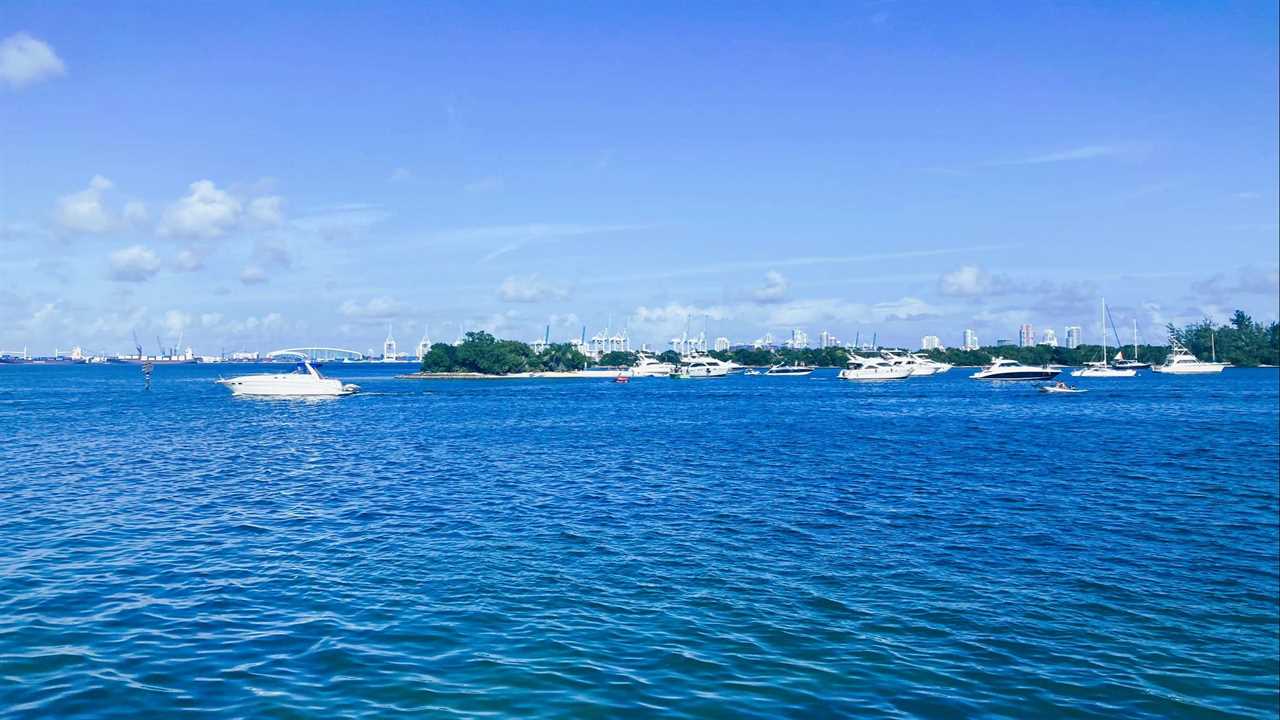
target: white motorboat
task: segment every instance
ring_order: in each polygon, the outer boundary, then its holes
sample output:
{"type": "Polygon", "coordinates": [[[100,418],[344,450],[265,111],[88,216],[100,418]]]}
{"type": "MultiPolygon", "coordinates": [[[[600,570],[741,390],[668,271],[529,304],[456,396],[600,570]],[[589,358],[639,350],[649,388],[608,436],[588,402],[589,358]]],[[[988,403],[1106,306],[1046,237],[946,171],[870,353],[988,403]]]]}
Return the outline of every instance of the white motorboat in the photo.
{"type": "Polygon", "coordinates": [[[1104,299],[1101,306],[1101,360],[1084,363],[1084,367],[1071,372],[1071,376],[1076,377],[1109,378],[1134,377],[1137,369],[1129,368],[1119,368],[1109,365],[1107,361],[1107,313],[1104,299]]]}
{"type": "Polygon", "coordinates": [[[644,354],[640,354],[635,364],[631,366],[630,371],[633,376],[640,377],[668,376],[674,372],[676,368],[673,364],[661,361],[649,355],[644,354]]]}
{"type": "Polygon", "coordinates": [[[769,368],[764,374],[768,376],[782,376],[791,377],[806,376],[812,373],[815,369],[814,367],[802,364],[798,365],[777,364],[769,368]]]}
{"type": "Polygon", "coordinates": [[[1044,385],[1039,387],[1040,392],[1048,394],[1082,394],[1087,392],[1087,389],[1083,389],[1067,385],[1061,382],[1049,385],[1044,385]]]}
{"type": "Polygon", "coordinates": [[[1216,362],[1216,350],[1214,354],[1214,361],[1206,362],[1200,360],[1179,342],[1170,338],[1171,352],[1163,364],[1151,367],[1154,372],[1169,374],[1214,374],[1222,372],[1230,364],[1216,362]]]}
{"type": "Polygon", "coordinates": [[[979,380],[1024,381],[1051,380],[1060,374],[1060,370],[1044,366],[1028,366],[1013,360],[997,357],[992,362],[970,377],[979,380]]]}
{"type": "Polygon", "coordinates": [[[930,367],[926,367],[915,358],[899,351],[893,350],[882,350],[880,354],[883,361],[892,366],[906,368],[911,376],[926,376],[934,374],[936,370],[930,367]]]}
{"type": "Polygon", "coordinates": [[[296,397],[349,395],[358,391],[360,386],[352,384],[346,384],[337,379],[324,377],[306,360],[297,363],[294,371],[289,373],[270,373],[238,376],[226,379],[218,379],[218,383],[229,387],[234,395],[296,397]]]}
{"type": "Polygon", "coordinates": [[[905,379],[911,376],[913,371],[911,366],[900,364],[896,365],[882,358],[851,355],[847,368],[840,371],[838,377],[843,380],[864,381],[897,380],[905,379]]]}
{"type": "Polygon", "coordinates": [[[708,355],[693,355],[683,358],[678,368],[670,376],[679,379],[703,379],[727,376],[730,371],[735,366],[708,355]]]}

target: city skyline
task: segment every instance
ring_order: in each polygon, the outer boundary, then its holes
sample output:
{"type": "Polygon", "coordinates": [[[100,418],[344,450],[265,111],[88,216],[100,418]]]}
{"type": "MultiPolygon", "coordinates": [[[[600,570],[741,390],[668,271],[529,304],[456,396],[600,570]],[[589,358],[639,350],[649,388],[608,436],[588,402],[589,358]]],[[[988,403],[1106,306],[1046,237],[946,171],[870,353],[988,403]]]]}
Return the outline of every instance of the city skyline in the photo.
{"type": "Polygon", "coordinates": [[[80,15],[37,4],[8,7],[0,32],[0,350],[132,352],[134,332],[147,347],[183,341],[205,351],[319,344],[376,349],[387,327],[415,344],[427,323],[442,340],[472,328],[519,340],[566,339],[625,324],[633,338],[660,348],[692,323],[711,338],[786,337],[795,327],[912,348],[927,334],[957,346],[966,327],[989,339],[1015,338],[1018,326],[1081,327],[1087,344],[1099,297],[1106,296],[1121,328],[1136,320],[1146,341],[1162,340],[1165,324],[1225,319],[1238,307],[1267,323],[1278,318],[1276,8],[1245,6],[1227,14],[1192,4],[1163,9],[815,4],[780,18],[757,6],[727,19],[710,9],[663,4],[627,11],[604,7],[566,14],[382,4],[354,17],[332,6],[312,12],[305,32],[281,33],[289,20],[271,7],[231,3],[235,34],[200,7],[122,6],[80,15]],[[1101,37],[1126,38],[1083,57],[1073,49],[1101,37]]]}

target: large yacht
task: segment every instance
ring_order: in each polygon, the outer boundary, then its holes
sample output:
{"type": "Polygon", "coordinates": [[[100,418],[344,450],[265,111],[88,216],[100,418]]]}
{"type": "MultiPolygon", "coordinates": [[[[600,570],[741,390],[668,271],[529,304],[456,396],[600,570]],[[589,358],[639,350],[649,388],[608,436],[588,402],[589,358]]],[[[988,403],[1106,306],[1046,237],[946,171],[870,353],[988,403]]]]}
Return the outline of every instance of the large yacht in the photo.
{"type": "Polygon", "coordinates": [[[639,354],[636,362],[630,368],[632,375],[636,377],[667,376],[671,375],[676,369],[673,364],[661,361],[647,354],[639,354]]]}
{"type": "Polygon", "coordinates": [[[1207,362],[1200,360],[1178,341],[1170,339],[1171,351],[1163,364],[1151,367],[1154,372],[1169,374],[1213,374],[1222,372],[1230,364],[1213,361],[1207,362]]]}
{"type": "Polygon", "coordinates": [[[702,379],[728,376],[727,375],[734,366],[709,355],[693,355],[683,358],[678,368],[670,376],[679,379],[702,379]]]}
{"type": "Polygon", "coordinates": [[[802,364],[794,365],[776,364],[763,373],[768,376],[782,376],[793,377],[810,375],[815,369],[814,367],[802,364]]]}
{"type": "Polygon", "coordinates": [[[903,364],[894,364],[882,358],[852,355],[849,360],[848,367],[840,372],[838,377],[843,380],[866,381],[891,380],[900,380],[910,377],[913,373],[912,366],[903,364]]]}
{"type": "Polygon", "coordinates": [[[348,395],[359,391],[359,386],[352,384],[344,384],[338,379],[323,377],[308,361],[304,360],[298,362],[294,371],[290,373],[272,373],[245,375],[216,381],[230,388],[233,395],[298,397],[309,396],[335,396],[348,395]]]}
{"type": "Polygon", "coordinates": [[[942,374],[950,371],[954,367],[951,364],[933,360],[919,353],[912,353],[910,356],[921,366],[932,368],[933,372],[928,374],[942,374]]]}
{"type": "Polygon", "coordinates": [[[1031,381],[1049,380],[1059,375],[1061,371],[1047,366],[1032,366],[1024,365],[1014,360],[997,357],[990,364],[984,367],[978,372],[970,376],[971,379],[986,380],[1031,381]]]}

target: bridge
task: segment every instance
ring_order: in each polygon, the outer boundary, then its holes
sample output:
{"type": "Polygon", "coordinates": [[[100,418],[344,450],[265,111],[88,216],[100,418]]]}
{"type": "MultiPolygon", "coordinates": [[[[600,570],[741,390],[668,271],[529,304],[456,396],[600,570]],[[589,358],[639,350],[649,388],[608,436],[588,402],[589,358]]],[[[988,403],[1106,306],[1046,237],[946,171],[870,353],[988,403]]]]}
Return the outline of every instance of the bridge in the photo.
{"type": "Polygon", "coordinates": [[[364,354],[358,351],[338,348],[320,347],[302,347],[276,350],[269,352],[266,356],[269,360],[305,357],[311,362],[362,361],[366,358],[364,354]]]}

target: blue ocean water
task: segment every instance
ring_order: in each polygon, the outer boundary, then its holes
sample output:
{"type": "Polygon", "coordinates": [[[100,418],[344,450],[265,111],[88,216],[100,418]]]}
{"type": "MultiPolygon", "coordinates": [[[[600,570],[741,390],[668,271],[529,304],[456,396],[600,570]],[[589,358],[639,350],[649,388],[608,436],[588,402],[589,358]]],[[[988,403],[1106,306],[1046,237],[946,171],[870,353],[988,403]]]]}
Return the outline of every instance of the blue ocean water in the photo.
{"type": "Polygon", "coordinates": [[[1080,381],[1086,396],[1044,396],[1025,385],[971,382],[963,368],[937,378],[882,384],[844,383],[823,372],[811,378],[738,377],[708,381],[404,381],[382,366],[330,366],[324,371],[365,387],[356,397],[306,402],[235,399],[210,381],[227,367],[160,366],[147,393],[137,367],[0,367],[0,714],[4,717],[824,717],[1276,717],[1280,678],[1280,403],[1277,370],[1228,370],[1222,376],[1080,381]]]}

